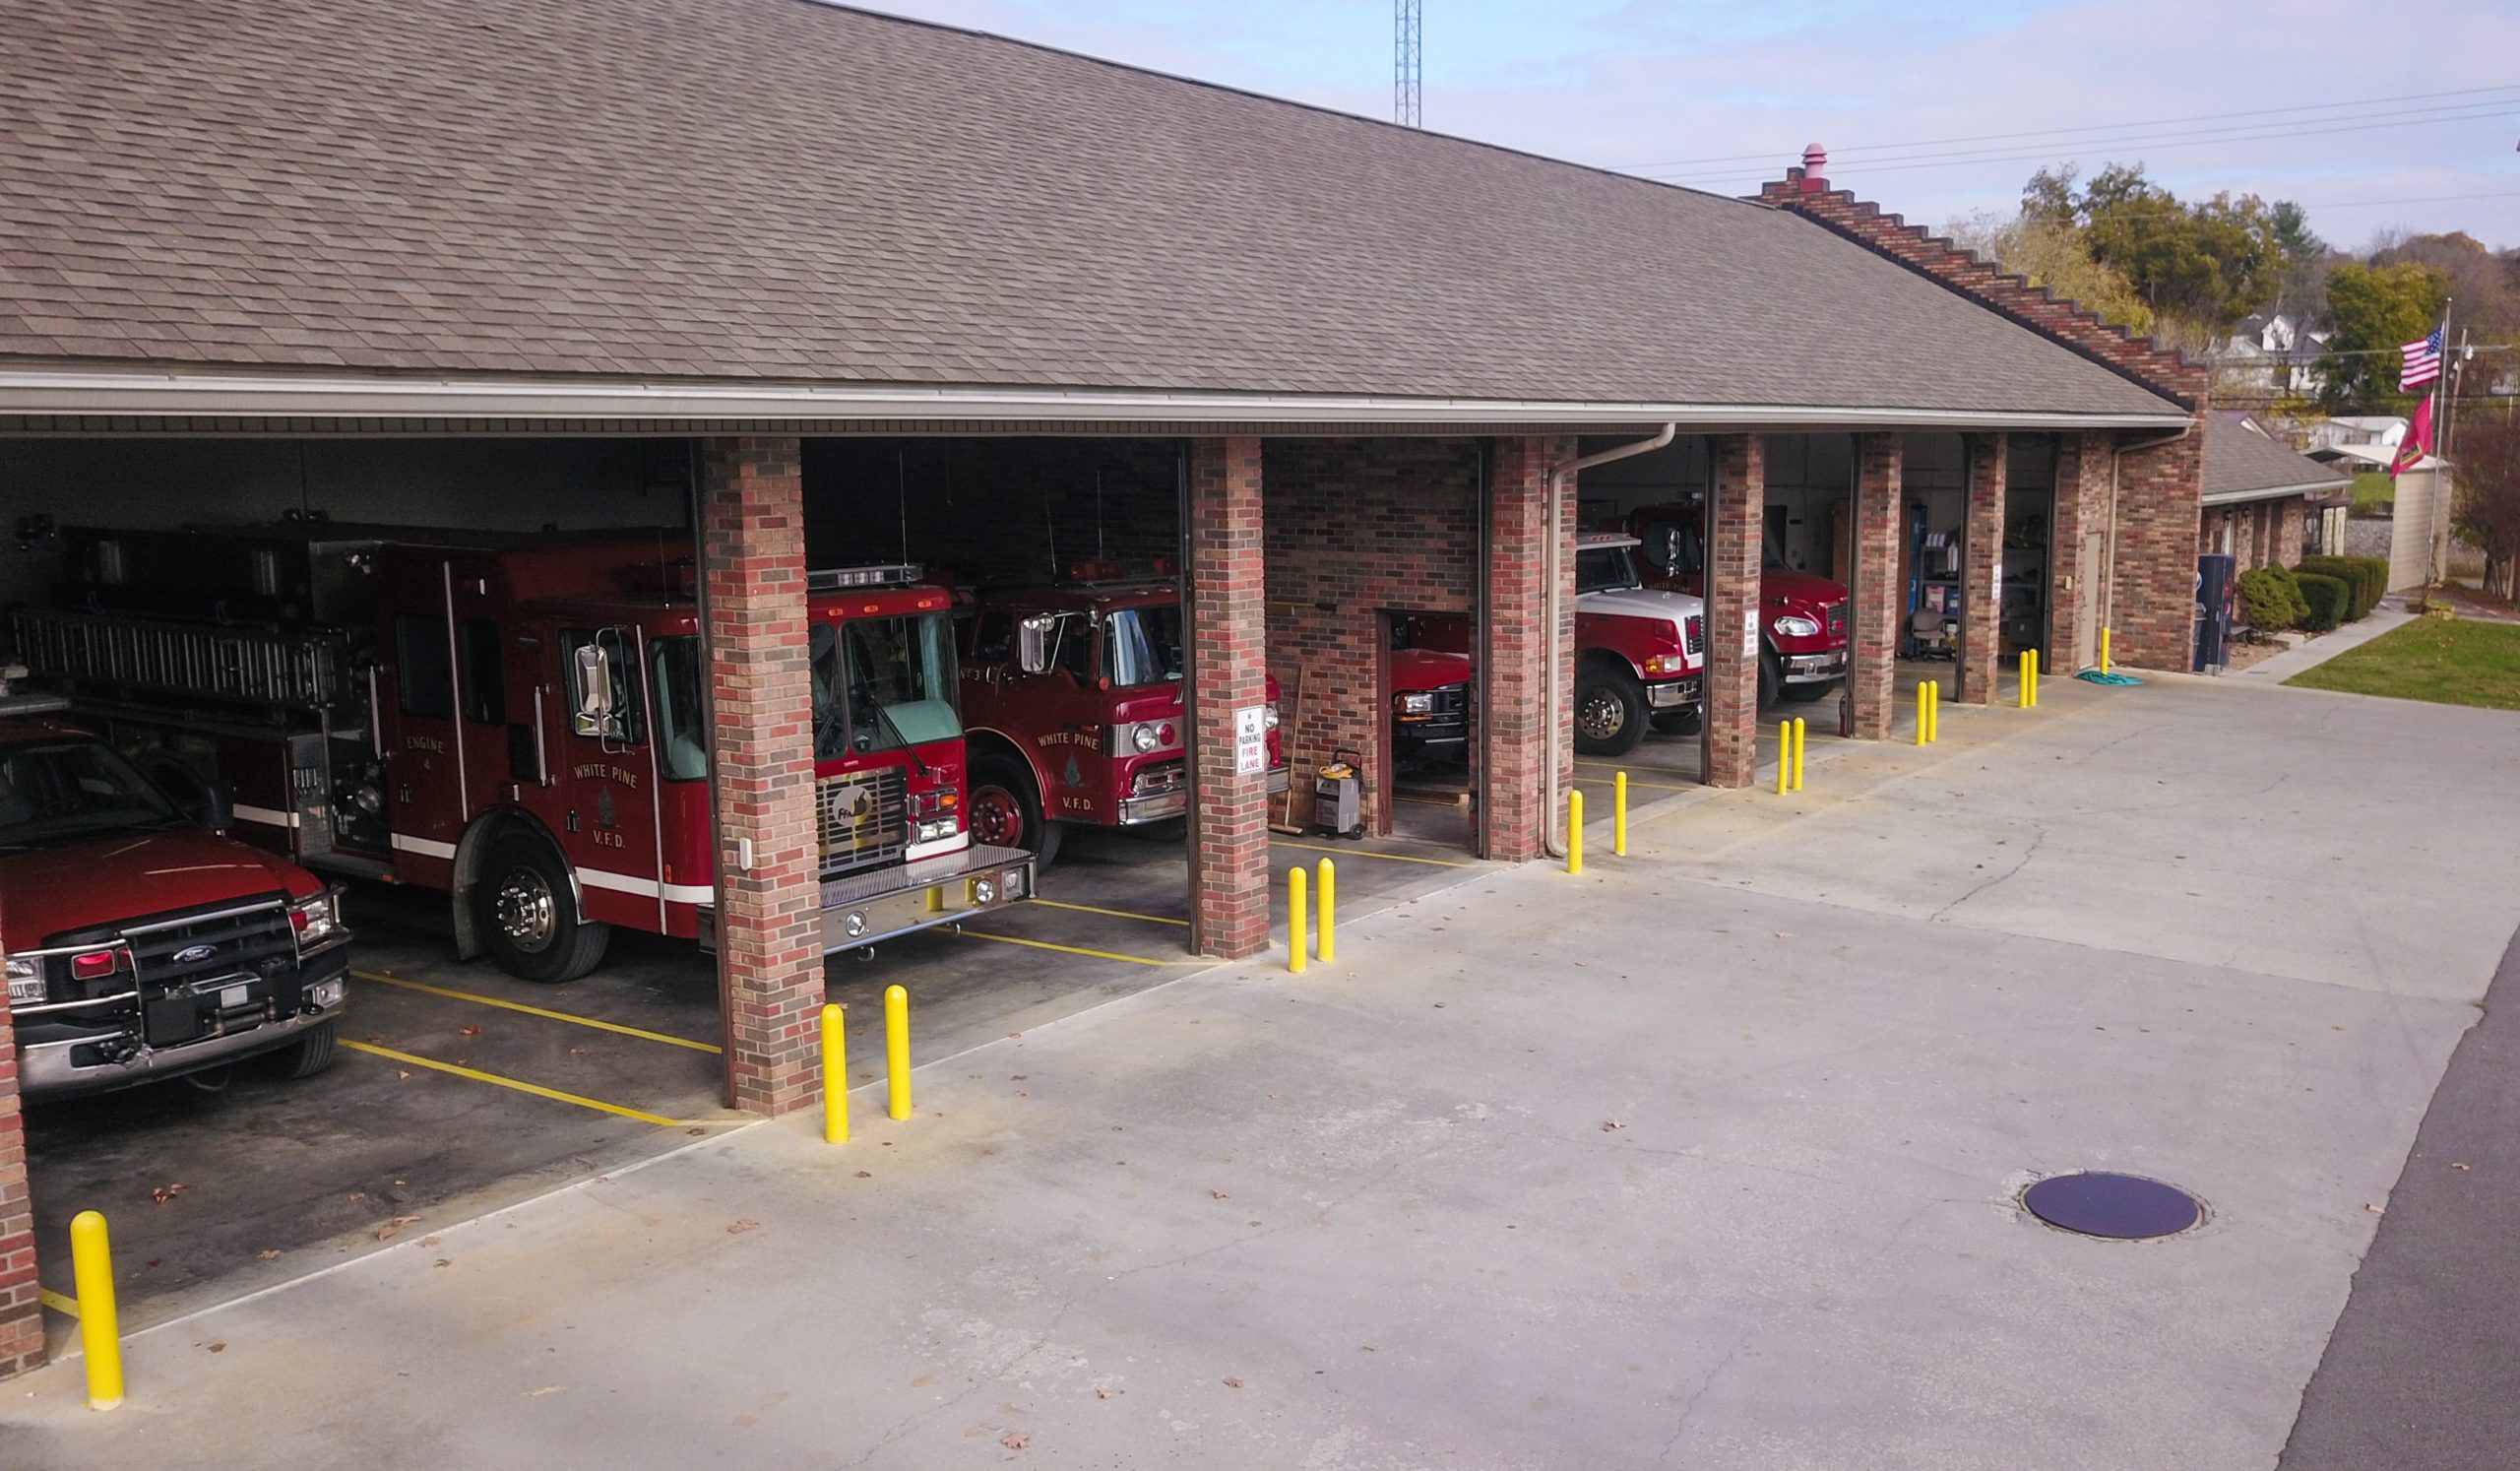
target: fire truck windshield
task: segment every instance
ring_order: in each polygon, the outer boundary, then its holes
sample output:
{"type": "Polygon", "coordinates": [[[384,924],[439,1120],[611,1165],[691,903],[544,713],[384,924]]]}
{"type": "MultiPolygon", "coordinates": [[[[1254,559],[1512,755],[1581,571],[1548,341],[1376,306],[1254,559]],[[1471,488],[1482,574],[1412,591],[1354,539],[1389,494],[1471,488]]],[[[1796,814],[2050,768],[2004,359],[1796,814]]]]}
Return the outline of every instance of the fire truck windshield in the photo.
{"type": "Polygon", "coordinates": [[[1106,673],[1114,686],[1124,688],[1182,680],[1184,672],[1181,609],[1178,604],[1164,604],[1114,611],[1106,617],[1104,641],[1106,673]]]}
{"type": "Polygon", "coordinates": [[[1582,593],[1634,589],[1641,585],[1630,554],[1631,548],[1623,544],[1579,549],[1577,560],[1577,590],[1582,593]]]}
{"type": "Polygon", "coordinates": [[[810,635],[816,759],[837,760],[847,755],[960,738],[962,729],[956,704],[957,682],[949,614],[941,611],[912,615],[856,618],[838,624],[816,622],[810,635]]]}
{"type": "Polygon", "coordinates": [[[13,850],[75,842],[147,828],[173,828],[183,822],[169,801],[112,749],[94,739],[51,744],[24,745],[0,750],[0,849],[13,850]]]}

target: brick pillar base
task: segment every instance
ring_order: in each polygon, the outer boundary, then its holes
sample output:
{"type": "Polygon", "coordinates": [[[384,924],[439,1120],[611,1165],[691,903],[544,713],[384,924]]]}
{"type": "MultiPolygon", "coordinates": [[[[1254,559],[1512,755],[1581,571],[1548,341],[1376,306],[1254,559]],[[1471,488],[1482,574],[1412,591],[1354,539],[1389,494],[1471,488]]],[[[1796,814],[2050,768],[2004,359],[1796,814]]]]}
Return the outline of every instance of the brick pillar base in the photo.
{"type": "Polygon", "coordinates": [[[1972,434],[1967,447],[1967,492],[1956,678],[1958,702],[1984,705],[1992,701],[1999,659],[2000,616],[1997,568],[2001,560],[2009,448],[2007,434],[1972,434]]]}
{"type": "Polygon", "coordinates": [[[1559,792],[1572,780],[1572,673],[1574,484],[1564,486],[1560,511],[1560,576],[1564,594],[1554,638],[1545,627],[1545,511],[1548,471],[1575,453],[1572,439],[1513,435],[1496,439],[1490,485],[1486,646],[1479,654],[1486,685],[1485,742],[1480,755],[1482,853],[1496,862],[1526,862],[1544,855],[1547,835],[1563,816],[1551,807],[1544,776],[1547,733],[1552,723],[1559,734],[1559,792]],[[1546,710],[1546,663],[1553,651],[1560,664],[1560,709],[1546,710]]]}
{"type": "Polygon", "coordinates": [[[704,440],[701,461],[701,563],[707,586],[714,732],[720,962],[728,1107],[768,1115],[784,1114],[819,1102],[816,1017],[826,996],[820,927],[799,441],[790,435],[704,440]],[[751,842],[752,864],[738,867],[739,843],[751,842]]]}
{"type": "Polygon", "coordinates": [[[1904,434],[1883,432],[1857,436],[1858,471],[1855,509],[1856,607],[1851,610],[1853,621],[1849,681],[1854,736],[1863,739],[1886,739],[1895,721],[1897,654],[1904,635],[1905,589],[1900,578],[1900,532],[1903,515],[1904,434]]]}
{"type": "Polygon", "coordinates": [[[44,1362],[44,1335],[38,1292],[33,1219],[27,1170],[13,1023],[5,995],[0,995],[0,1380],[38,1367],[44,1362]]]}
{"type": "Polygon", "coordinates": [[[1715,437],[1712,487],[1713,526],[1707,578],[1705,717],[1708,754],[1706,780],[1717,787],[1741,788],[1754,782],[1758,716],[1759,606],[1765,497],[1763,439],[1751,433],[1715,437]]]}
{"type": "Polygon", "coordinates": [[[1194,439],[1190,451],[1188,594],[1195,806],[1188,816],[1193,948],[1202,954],[1233,959],[1251,956],[1268,947],[1270,927],[1266,774],[1236,771],[1236,711],[1262,707],[1266,701],[1262,457],[1257,436],[1194,439]]]}

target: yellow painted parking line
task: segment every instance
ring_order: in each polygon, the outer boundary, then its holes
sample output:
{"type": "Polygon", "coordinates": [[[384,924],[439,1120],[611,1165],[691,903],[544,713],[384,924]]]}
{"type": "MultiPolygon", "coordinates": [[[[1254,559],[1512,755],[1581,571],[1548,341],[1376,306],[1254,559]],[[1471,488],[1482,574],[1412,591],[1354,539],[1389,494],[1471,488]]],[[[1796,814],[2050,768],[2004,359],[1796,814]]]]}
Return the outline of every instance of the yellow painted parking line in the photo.
{"type": "Polygon", "coordinates": [[[1270,846],[1285,849],[1293,849],[1441,866],[1468,866],[1465,861],[1442,860],[1407,855],[1377,852],[1369,849],[1276,841],[1270,846]]]}
{"type": "MultiPolygon", "coordinates": [[[[1632,788],[1641,788],[1666,791],[1686,792],[1700,790],[1700,784],[1671,784],[1638,780],[1631,777],[1628,784],[1632,788]]],[[[1588,784],[1606,788],[1613,785],[1613,778],[1579,775],[1576,779],[1579,784],[1588,784]]]]}
{"type": "Polygon", "coordinates": [[[357,980],[536,1016],[711,1054],[723,1054],[721,1046],[580,1015],[540,1007],[470,991],[435,986],[354,969],[351,974],[357,980]]]}
{"type": "Polygon", "coordinates": [[[1034,904],[1059,909],[1123,918],[1152,923],[1187,927],[1191,922],[1186,920],[1109,908],[1037,898],[1028,901],[1034,904]]]}
{"type": "Polygon", "coordinates": [[[1696,774],[1695,769],[1606,761],[1578,760],[1575,765],[1597,767],[1606,772],[1614,773],[1619,770],[1634,772],[1649,772],[1694,778],[1696,774]]]}
{"type": "Polygon", "coordinates": [[[963,928],[952,931],[968,938],[976,938],[1070,954],[1159,967],[1173,965],[1206,965],[1214,962],[1194,959],[1163,960],[970,929],[963,928]]]}
{"type": "Polygon", "coordinates": [[[439,1061],[368,1043],[342,1039],[339,1046],[396,1062],[449,1074],[661,1126],[681,1126],[687,1121],[627,1108],[461,1065],[439,1061]]]}
{"type": "Polygon", "coordinates": [[[77,1300],[49,1289],[39,1287],[38,1295],[41,1305],[74,1319],[80,1317],[80,1309],[77,1300]]]}

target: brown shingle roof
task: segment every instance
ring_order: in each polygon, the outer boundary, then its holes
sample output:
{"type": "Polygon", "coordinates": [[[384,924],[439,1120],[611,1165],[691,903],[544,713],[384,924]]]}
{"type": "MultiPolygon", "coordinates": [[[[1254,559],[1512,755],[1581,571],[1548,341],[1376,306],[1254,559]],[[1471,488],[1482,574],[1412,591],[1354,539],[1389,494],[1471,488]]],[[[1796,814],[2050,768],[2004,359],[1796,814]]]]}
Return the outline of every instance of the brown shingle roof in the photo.
{"type": "Polygon", "coordinates": [[[2302,455],[2252,427],[2245,415],[2219,411],[2206,415],[2202,497],[2205,502],[2239,500],[2277,493],[2314,493],[2343,488],[2351,483],[2352,477],[2302,455]]]}
{"type": "Polygon", "coordinates": [[[2166,401],[1793,215],[1003,40],[796,0],[565,0],[510,8],[434,0],[0,0],[10,76],[0,106],[0,356],[454,373],[521,373],[2031,413],[2160,414],[2166,401]]]}

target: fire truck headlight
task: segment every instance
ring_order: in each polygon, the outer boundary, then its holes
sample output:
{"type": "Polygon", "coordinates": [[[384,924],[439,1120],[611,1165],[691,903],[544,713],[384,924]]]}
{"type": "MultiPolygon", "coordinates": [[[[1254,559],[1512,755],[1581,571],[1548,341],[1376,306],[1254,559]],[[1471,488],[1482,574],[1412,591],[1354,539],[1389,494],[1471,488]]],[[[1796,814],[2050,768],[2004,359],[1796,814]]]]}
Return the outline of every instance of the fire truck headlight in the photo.
{"type": "Polygon", "coordinates": [[[1790,637],[1804,638],[1815,636],[1820,632],[1820,624],[1815,620],[1797,615],[1789,614],[1778,617],[1774,622],[1778,632],[1790,637]]]}
{"type": "Polygon", "coordinates": [[[843,925],[846,935],[850,938],[861,938],[868,930],[868,920],[863,912],[852,911],[844,916],[843,925]]]}
{"type": "Polygon", "coordinates": [[[1132,728],[1130,739],[1134,749],[1140,753],[1152,753],[1162,745],[1162,736],[1158,728],[1151,724],[1137,724],[1132,728]]]}
{"type": "Polygon", "coordinates": [[[998,896],[997,886],[992,877],[983,876],[974,880],[972,894],[975,904],[984,906],[994,903],[998,896]]]}
{"type": "Polygon", "coordinates": [[[14,1005],[42,1003],[46,995],[40,958],[12,955],[5,959],[9,1000],[14,1005]]]}
{"type": "Polygon", "coordinates": [[[951,837],[958,831],[959,823],[956,817],[948,815],[922,821],[917,826],[916,841],[923,843],[932,842],[951,837]]]}

